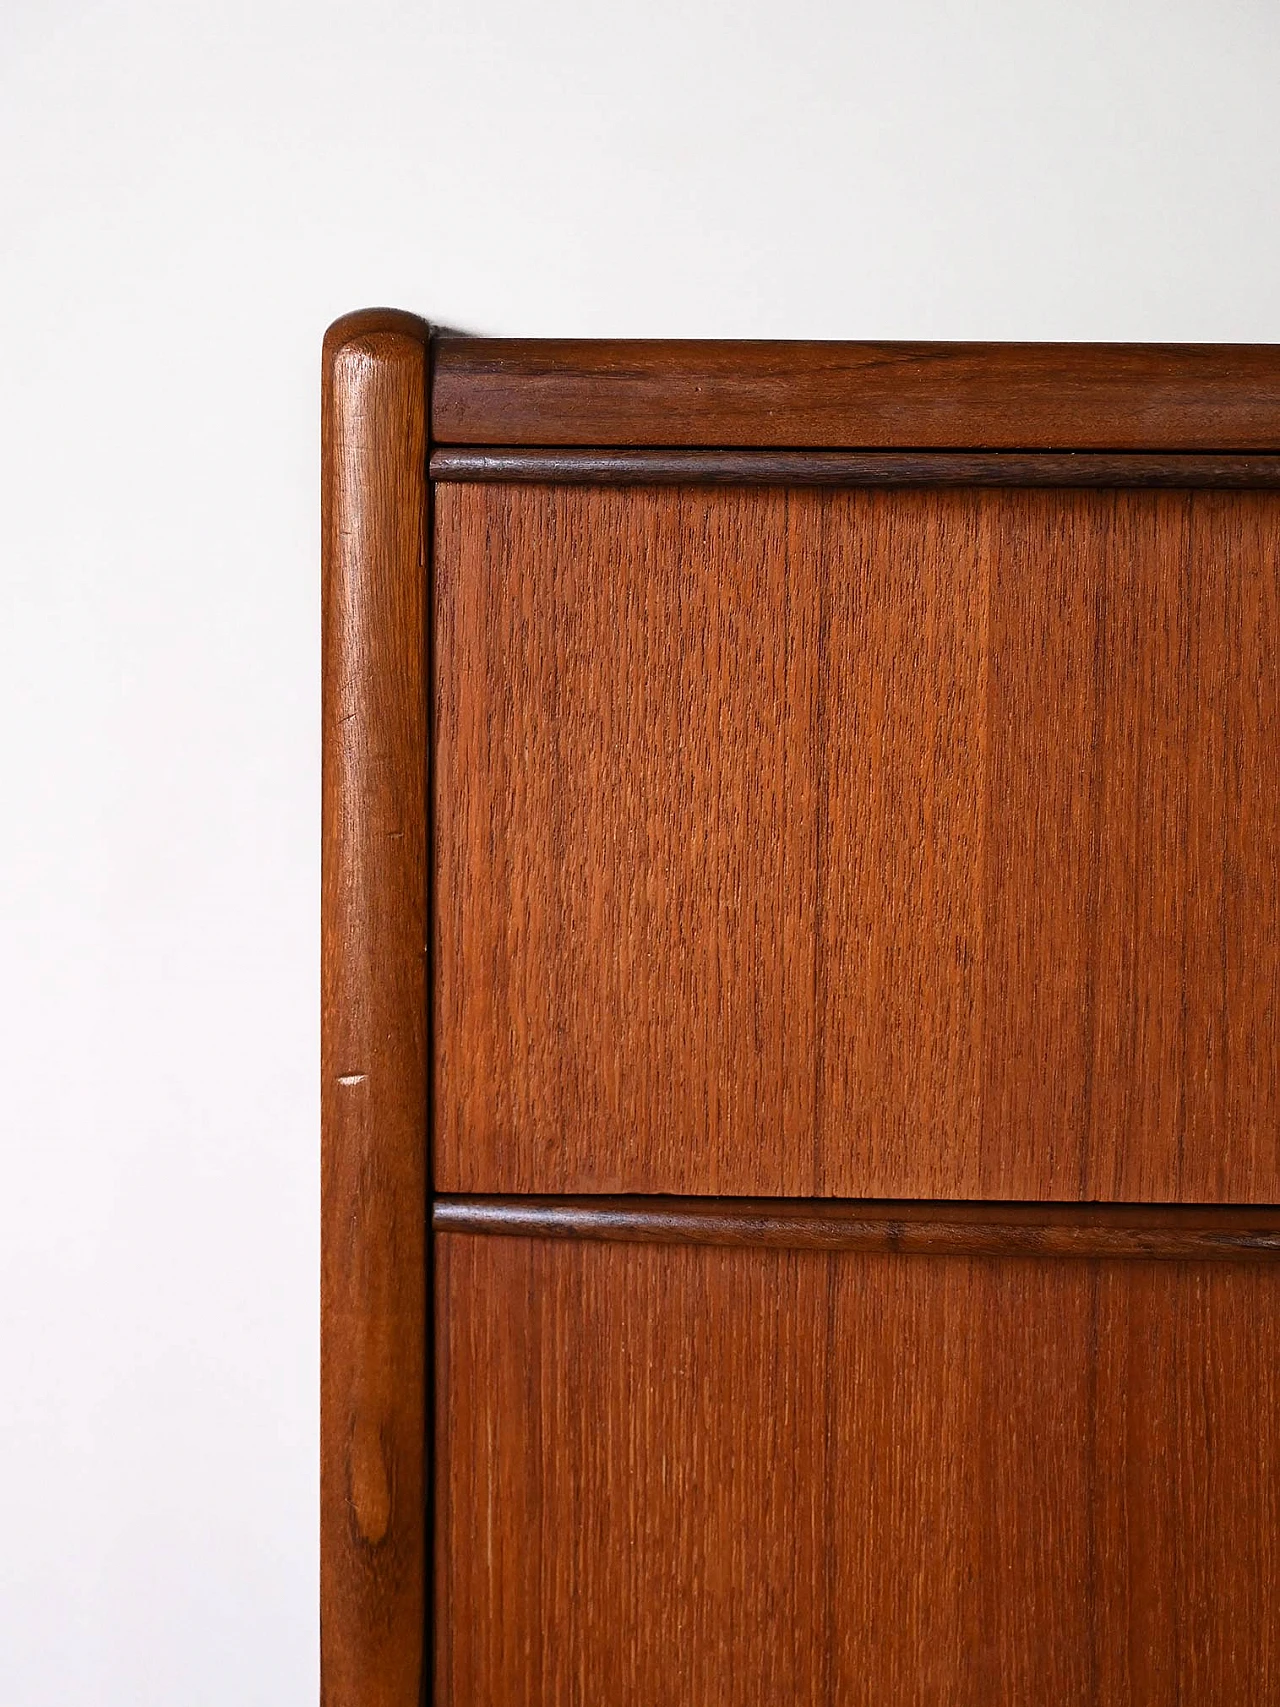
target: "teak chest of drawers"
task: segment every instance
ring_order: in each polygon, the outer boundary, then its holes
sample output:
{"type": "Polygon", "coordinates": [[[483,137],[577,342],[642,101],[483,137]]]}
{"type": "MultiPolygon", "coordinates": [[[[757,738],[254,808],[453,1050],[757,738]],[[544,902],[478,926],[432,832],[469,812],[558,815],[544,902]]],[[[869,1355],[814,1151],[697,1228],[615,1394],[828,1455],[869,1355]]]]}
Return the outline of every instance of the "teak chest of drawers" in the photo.
{"type": "Polygon", "coordinates": [[[1280,349],[1231,347],[654,343],[433,339],[413,317],[376,310],[338,322],[325,344],[324,1194],[322,1440],[322,1669],[326,1707],[762,1707],[780,1702],[949,1707],[1248,1707],[1280,1692],[1280,614],[1280,349]]]}

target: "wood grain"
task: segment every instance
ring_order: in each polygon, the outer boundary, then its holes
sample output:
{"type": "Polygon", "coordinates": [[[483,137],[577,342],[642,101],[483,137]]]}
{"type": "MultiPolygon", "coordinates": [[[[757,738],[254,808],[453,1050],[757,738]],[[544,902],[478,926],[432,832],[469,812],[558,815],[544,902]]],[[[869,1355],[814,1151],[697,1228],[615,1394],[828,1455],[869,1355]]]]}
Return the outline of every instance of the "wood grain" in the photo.
{"type": "Polygon", "coordinates": [[[440,444],[642,446],[1159,451],[1280,451],[1280,346],[651,341],[519,340],[447,337],[436,340],[431,435],[440,444]]]}
{"type": "Polygon", "coordinates": [[[324,355],[324,720],[321,1660],[325,1707],[419,1707],[429,1682],[455,1707],[645,1702],[1241,1704],[1280,1699],[1278,1271],[1280,1178],[1280,497],[1280,351],[1265,348],[436,342],[413,317],[375,310],[332,327],[324,355]],[[428,415],[440,430],[435,616],[427,583],[428,415]],[[427,1537],[437,1500],[434,1661],[427,1656],[427,1537]],[[438,1229],[434,1350],[427,1306],[427,1223],[438,1229]],[[454,1194],[428,1202],[428,1102],[439,1183],[454,1194]]]}
{"type": "Polygon", "coordinates": [[[1198,1702],[1264,1707],[1280,1696],[1280,1370],[1280,1291],[1271,1265],[978,1259],[476,1238],[446,1232],[438,1240],[436,1697],[443,1707],[580,1707],[603,1700],[654,1707],[721,1701],[1022,1707],[1026,1702],[1152,1707],[1198,1702]]]}
{"type": "Polygon", "coordinates": [[[651,484],[745,484],[843,486],[1000,486],[1273,489],[1280,486],[1280,456],[1222,454],[1075,452],[826,451],[663,449],[595,449],[544,447],[437,446],[430,456],[429,473],[436,480],[618,485],[651,484]]]}
{"type": "Polygon", "coordinates": [[[424,1669],[425,1570],[427,981],[426,976],[426,327],[408,316],[376,311],[339,320],[325,339],[323,396],[324,700],[322,952],[322,1122],[321,1664],[324,1707],[417,1707],[424,1669]]]}
{"type": "Polygon", "coordinates": [[[436,1197],[431,1218],[436,1231],[500,1237],[513,1236],[670,1244],[698,1243],[714,1245],[944,1255],[1079,1257],[1117,1259],[1254,1261],[1280,1258],[1280,1208],[1158,1207],[1126,1205],[984,1204],[677,1197],[539,1197],[528,1196],[436,1197]]]}
{"type": "Polygon", "coordinates": [[[1264,1202],[1280,1199],[1280,790],[1280,500],[1261,492],[585,488],[444,484],[436,486],[436,1181],[445,1192],[654,1192],[759,1196],[1264,1202]]]}

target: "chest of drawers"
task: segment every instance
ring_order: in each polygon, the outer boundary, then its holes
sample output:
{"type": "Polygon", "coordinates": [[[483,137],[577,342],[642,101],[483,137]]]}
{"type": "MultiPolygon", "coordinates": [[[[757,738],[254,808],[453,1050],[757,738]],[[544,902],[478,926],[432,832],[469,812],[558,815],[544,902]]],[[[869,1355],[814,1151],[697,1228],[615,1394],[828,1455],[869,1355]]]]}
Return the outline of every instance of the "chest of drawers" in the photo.
{"type": "Polygon", "coordinates": [[[508,1704],[667,1703],[1267,1703],[1280,1692],[1276,1533],[1280,1510],[1280,887],[1280,351],[1221,348],[588,343],[437,338],[410,317],[378,312],[338,322],[325,351],[325,629],[323,1655],[327,1707],[508,1704]]]}

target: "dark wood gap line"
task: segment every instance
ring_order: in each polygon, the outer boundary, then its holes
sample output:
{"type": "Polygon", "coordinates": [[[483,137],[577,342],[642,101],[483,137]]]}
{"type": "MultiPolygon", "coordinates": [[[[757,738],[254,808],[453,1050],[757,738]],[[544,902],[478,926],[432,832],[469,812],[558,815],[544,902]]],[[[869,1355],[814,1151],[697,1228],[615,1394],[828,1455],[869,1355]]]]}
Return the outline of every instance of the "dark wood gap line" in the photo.
{"type": "Polygon", "coordinates": [[[619,1196],[510,1196],[446,1195],[433,1200],[433,1231],[513,1237],[981,1256],[1038,1256],[1127,1259],[1256,1261],[1280,1259],[1280,1207],[927,1202],[619,1196]]]}
{"type": "Polygon", "coordinates": [[[746,450],[667,448],[586,448],[443,445],[432,450],[429,474],[435,481],[596,485],[694,484],[919,487],[954,486],[1100,488],[1280,488],[1280,455],[1166,452],[960,452],[917,450],[746,450]]]}

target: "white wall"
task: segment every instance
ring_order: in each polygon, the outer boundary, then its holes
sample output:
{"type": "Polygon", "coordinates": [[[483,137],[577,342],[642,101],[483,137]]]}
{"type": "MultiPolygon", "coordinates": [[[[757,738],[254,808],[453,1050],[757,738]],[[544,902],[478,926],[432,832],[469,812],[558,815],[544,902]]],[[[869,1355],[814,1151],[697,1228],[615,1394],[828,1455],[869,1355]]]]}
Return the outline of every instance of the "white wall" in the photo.
{"type": "Polygon", "coordinates": [[[318,525],[316,513],[318,353],[324,324],[346,308],[390,302],[467,329],[503,333],[1280,340],[1280,10],[1270,0],[876,1],[651,0],[641,5],[290,0],[3,0],[0,74],[0,585],[0,1122],[0,1704],[285,1707],[316,1702],[318,525]]]}

